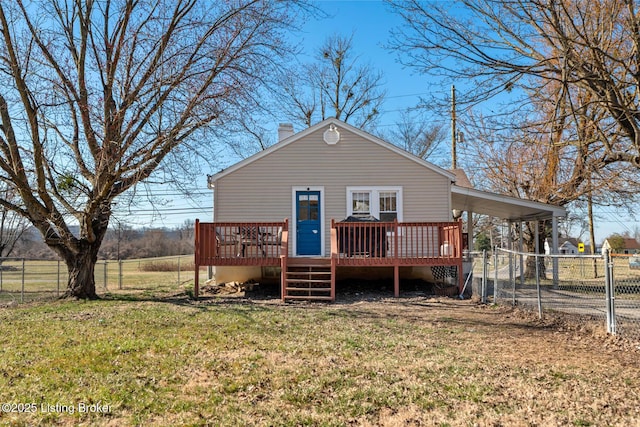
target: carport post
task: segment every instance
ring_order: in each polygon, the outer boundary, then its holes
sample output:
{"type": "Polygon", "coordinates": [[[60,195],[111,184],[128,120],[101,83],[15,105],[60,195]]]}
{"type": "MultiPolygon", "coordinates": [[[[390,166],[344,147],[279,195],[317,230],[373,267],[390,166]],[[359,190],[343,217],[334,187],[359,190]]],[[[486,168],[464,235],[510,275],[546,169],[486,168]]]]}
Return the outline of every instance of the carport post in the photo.
{"type": "Polygon", "coordinates": [[[482,270],[481,293],[481,302],[486,305],[487,302],[487,283],[488,265],[487,250],[483,248],[482,257],[482,270]]]}
{"type": "Polygon", "coordinates": [[[541,289],[540,285],[539,264],[538,254],[540,249],[539,244],[539,222],[537,219],[535,222],[535,266],[536,282],[538,309],[539,318],[542,319],[543,315],[542,314],[541,289]]]}
{"type": "MultiPolygon", "coordinates": [[[[552,246],[551,251],[552,255],[555,255],[558,253],[558,217],[554,215],[552,217],[552,246]]],[[[559,272],[558,274],[559,267],[558,258],[554,256],[552,258],[553,289],[557,289],[559,282],[559,272]]]]}
{"type": "Polygon", "coordinates": [[[521,220],[519,223],[519,247],[518,251],[520,252],[519,259],[520,282],[521,287],[523,288],[525,279],[524,274],[524,246],[523,237],[524,233],[523,230],[525,222],[521,220]]]}
{"type": "Polygon", "coordinates": [[[494,247],[494,277],[493,292],[494,290],[493,299],[493,303],[497,305],[498,293],[498,254],[497,247],[498,246],[494,247]]]}
{"type": "Polygon", "coordinates": [[[473,252],[475,248],[473,236],[474,236],[473,220],[473,211],[468,209],[467,214],[467,243],[468,247],[467,248],[469,253],[473,252]]]}
{"type": "Polygon", "coordinates": [[[512,228],[512,223],[509,219],[508,224],[508,237],[507,241],[509,252],[509,282],[512,287],[512,306],[516,304],[515,264],[515,258],[513,253],[513,249],[512,228]]]}

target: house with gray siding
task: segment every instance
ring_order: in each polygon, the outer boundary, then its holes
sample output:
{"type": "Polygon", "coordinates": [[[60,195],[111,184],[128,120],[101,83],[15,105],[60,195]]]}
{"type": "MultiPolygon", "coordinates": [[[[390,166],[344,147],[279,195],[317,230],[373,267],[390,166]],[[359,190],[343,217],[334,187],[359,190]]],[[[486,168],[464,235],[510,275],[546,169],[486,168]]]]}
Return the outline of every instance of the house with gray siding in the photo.
{"type": "MultiPolygon", "coordinates": [[[[271,276],[281,281],[282,299],[335,299],[335,277],[388,277],[394,284],[394,294],[398,296],[400,277],[419,278],[432,282],[453,281],[458,288],[462,286],[463,251],[469,246],[462,235],[462,222],[453,216],[456,211],[453,201],[458,174],[438,167],[364,131],[331,117],[296,134],[291,125],[280,125],[278,143],[208,178],[208,184],[213,193],[213,217],[211,222],[196,222],[196,264],[213,266],[212,272],[215,282],[261,280],[271,276]]],[[[468,188],[468,179],[456,196],[464,206],[457,207],[469,210],[474,200],[483,200],[483,194],[468,188]]]]}

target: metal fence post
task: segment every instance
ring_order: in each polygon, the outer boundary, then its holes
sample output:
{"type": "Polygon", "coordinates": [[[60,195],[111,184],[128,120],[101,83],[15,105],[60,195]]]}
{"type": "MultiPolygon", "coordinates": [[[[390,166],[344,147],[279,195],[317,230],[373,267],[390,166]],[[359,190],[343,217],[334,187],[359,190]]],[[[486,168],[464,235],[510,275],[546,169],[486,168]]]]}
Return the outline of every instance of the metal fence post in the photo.
{"type": "MultiPolygon", "coordinates": [[[[539,263],[540,261],[539,256],[540,252],[539,241],[539,223],[537,220],[535,223],[535,253],[534,257],[535,265],[536,285],[538,304],[538,309],[539,319],[542,319],[543,315],[542,310],[541,294],[540,277],[540,268],[539,263]]],[[[524,277],[524,270],[521,270],[521,277],[524,277]]]]}
{"type": "Polygon", "coordinates": [[[123,288],[123,263],[121,259],[118,259],[119,276],[118,281],[118,287],[121,291],[123,288]]]}
{"type": "Polygon", "coordinates": [[[515,258],[514,254],[510,250],[509,255],[509,278],[512,290],[512,305],[515,306],[517,302],[516,297],[516,271],[515,271],[517,266],[515,262],[515,258]]]}
{"type": "Polygon", "coordinates": [[[536,273],[535,271],[536,277],[536,285],[537,293],[538,307],[539,319],[542,319],[543,315],[542,309],[541,292],[540,278],[539,271],[539,258],[538,260],[539,255],[537,254],[535,255],[536,273]]]}
{"type": "Polygon", "coordinates": [[[107,280],[108,274],[107,270],[108,264],[106,259],[104,262],[104,280],[103,284],[105,291],[107,288],[107,280]]]}
{"type": "Polygon", "coordinates": [[[24,303],[25,283],[25,260],[26,259],[22,258],[22,268],[21,287],[21,303],[24,303]]]}
{"type": "Polygon", "coordinates": [[[610,257],[609,252],[607,249],[604,253],[605,275],[605,297],[606,319],[606,323],[607,333],[611,333],[611,322],[610,299],[610,276],[609,278],[610,272],[609,264],[610,262],[610,257]]]}
{"type": "Polygon", "coordinates": [[[493,303],[497,305],[498,295],[498,254],[497,247],[494,247],[494,290],[493,303]]]}
{"type": "MultiPolygon", "coordinates": [[[[519,263],[518,265],[520,277],[520,285],[521,289],[524,288],[525,283],[524,270],[525,269],[524,262],[524,246],[523,239],[524,241],[523,232],[523,227],[524,221],[520,221],[519,228],[519,245],[518,249],[519,253],[519,263]]],[[[515,283],[514,285],[514,296],[515,294],[515,283]]]]}
{"type": "Polygon", "coordinates": [[[612,287],[613,277],[613,262],[608,250],[606,250],[604,254],[605,268],[605,288],[606,310],[606,314],[607,332],[611,334],[615,334],[615,323],[613,285],[612,287]]]}
{"type": "Polygon", "coordinates": [[[180,262],[181,258],[179,255],[177,263],[177,283],[179,286],[180,282],[180,262]]]}
{"type": "Polygon", "coordinates": [[[56,292],[58,298],[59,297],[60,289],[60,261],[58,258],[57,263],[57,288],[56,292]]]}
{"type": "Polygon", "coordinates": [[[611,291],[610,289],[611,297],[611,306],[612,326],[611,330],[613,335],[617,334],[617,329],[616,306],[616,295],[615,286],[614,267],[612,261],[611,266],[610,279],[611,291]]]}

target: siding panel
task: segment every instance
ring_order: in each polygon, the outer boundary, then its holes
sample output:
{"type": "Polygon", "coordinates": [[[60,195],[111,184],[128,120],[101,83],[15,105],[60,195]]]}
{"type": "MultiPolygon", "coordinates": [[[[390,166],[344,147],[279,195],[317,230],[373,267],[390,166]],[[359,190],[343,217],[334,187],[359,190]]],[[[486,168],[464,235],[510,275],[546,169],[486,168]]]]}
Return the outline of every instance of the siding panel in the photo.
{"type": "Polygon", "coordinates": [[[401,186],[403,190],[403,207],[404,221],[451,221],[450,183],[448,178],[386,148],[339,127],[341,139],[337,145],[328,145],[321,139],[325,129],[320,129],[220,178],[216,183],[214,205],[216,221],[278,221],[292,216],[292,190],[293,186],[308,187],[324,187],[325,215],[324,221],[325,243],[325,254],[329,253],[331,217],[341,221],[346,215],[346,186],[401,186]]]}

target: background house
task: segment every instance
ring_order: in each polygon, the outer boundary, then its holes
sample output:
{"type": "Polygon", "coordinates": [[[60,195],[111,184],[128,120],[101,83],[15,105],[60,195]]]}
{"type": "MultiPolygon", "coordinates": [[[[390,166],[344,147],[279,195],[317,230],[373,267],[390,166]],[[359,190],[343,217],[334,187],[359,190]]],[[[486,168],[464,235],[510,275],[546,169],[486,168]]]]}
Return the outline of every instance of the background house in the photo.
{"type": "MultiPolygon", "coordinates": [[[[580,242],[575,238],[558,238],[558,254],[591,254],[591,249],[590,245],[583,244],[584,246],[584,251],[580,253],[579,248],[580,242]]],[[[551,242],[547,238],[544,244],[545,254],[551,254],[551,242]]]]}
{"type": "Polygon", "coordinates": [[[609,251],[621,254],[636,254],[640,253],[640,244],[635,238],[627,237],[622,237],[621,239],[622,247],[617,249],[617,245],[609,241],[610,240],[606,238],[602,246],[602,251],[609,250],[609,251]]]}

